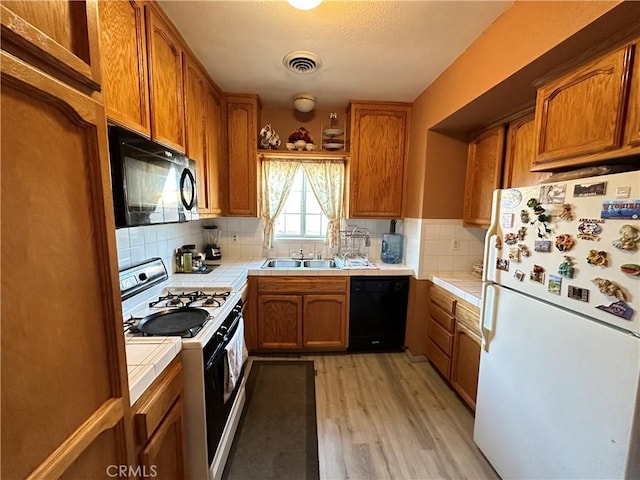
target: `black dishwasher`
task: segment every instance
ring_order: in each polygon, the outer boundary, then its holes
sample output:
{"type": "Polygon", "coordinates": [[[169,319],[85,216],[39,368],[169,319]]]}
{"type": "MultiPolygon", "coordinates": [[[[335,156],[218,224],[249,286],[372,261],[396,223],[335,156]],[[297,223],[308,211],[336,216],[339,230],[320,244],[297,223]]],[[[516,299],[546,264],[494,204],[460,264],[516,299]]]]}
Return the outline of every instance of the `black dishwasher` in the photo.
{"type": "Polygon", "coordinates": [[[351,276],[350,299],[349,332],[349,351],[401,350],[404,344],[408,298],[409,276],[351,276]]]}

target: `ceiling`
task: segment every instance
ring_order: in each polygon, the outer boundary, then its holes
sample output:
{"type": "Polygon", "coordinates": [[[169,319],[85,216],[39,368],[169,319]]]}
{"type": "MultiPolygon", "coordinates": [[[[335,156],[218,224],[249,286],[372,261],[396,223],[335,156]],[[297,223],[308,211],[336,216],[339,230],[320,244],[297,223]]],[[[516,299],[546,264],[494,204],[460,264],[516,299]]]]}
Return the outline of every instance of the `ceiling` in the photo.
{"type": "Polygon", "coordinates": [[[159,2],[195,54],[221,89],[226,92],[259,94],[264,107],[291,108],[294,94],[302,92],[316,95],[316,109],[345,108],[350,99],[412,102],[480,35],[511,5],[512,1],[403,1],[354,1],[326,0],[318,7],[309,11],[297,10],[285,1],[228,1],[224,0],[176,1],[165,0],[159,2]],[[316,72],[303,74],[287,70],[283,64],[283,56],[294,50],[310,51],[320,58],[322,65],[316,72]]]}

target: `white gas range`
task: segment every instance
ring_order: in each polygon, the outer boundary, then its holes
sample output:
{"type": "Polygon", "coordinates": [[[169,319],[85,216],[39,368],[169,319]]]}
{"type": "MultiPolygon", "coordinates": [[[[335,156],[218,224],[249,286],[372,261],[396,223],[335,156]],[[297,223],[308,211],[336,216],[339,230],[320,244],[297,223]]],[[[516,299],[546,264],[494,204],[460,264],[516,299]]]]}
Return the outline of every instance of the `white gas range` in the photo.
{"type": "Polygon", "coordinates": [[[245,400],[243,365],[246,355],[241,294],[230,287],[167,287],[168,274],[161,259],[157,258],[121,271],[120,282],[122,292],[125,341],[143,342],[147,337],[151,341],[158,336],[182,336],[184,381],[185,455],[187,478],[198,479],[217,479],[221,477],[245,400]],[[233,352],[242,351],[242,356],[228,354],[234,348],[233,352]]]}

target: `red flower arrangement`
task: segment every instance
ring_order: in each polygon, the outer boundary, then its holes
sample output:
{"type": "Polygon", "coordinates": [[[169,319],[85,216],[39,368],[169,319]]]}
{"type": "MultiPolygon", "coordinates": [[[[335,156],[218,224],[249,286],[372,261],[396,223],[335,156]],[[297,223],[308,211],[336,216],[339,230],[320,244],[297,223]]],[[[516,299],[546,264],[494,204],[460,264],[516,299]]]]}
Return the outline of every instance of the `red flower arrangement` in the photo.
{"type": "Polygon", "coordinates": [[[288,136],[288,143],[293,143],[299,140],[303,140],[307,143],[313,144],[313,140],[309,134],[309,132],[303,127],[301,127],[288,136]]]}

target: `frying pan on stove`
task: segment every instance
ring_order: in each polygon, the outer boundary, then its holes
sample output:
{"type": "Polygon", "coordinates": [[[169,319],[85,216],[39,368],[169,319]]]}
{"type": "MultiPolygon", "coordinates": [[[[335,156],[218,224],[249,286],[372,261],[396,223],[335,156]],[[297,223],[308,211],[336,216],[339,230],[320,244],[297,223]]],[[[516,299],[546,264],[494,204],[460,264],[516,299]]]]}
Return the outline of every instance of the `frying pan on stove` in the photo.
{"type": "Polygon", "coordinates": [[[209,314],[205,309],[190,307],[181,307],[179,308],[163,310],[149,315],[143,318],[135,327],[146,335],[172,335],[183,334],[192,328],[201,326],[209,318],[209,314]]]}

